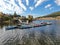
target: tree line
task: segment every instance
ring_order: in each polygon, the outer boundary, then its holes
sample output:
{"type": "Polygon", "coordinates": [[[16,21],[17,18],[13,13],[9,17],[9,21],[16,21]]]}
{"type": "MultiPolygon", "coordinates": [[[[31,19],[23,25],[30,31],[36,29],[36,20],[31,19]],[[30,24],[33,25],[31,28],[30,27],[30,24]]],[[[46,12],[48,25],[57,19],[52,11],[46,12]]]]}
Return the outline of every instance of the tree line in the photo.
{"type": "Polygon", "coordinates": [[[28,15],[28,17],[19,15],[15,12],[13,13],[15,14],[5,14],[1,12],[0,13],[0,24],[4,23],[8,23],[12,22],[12,24],[14,20],[18,20],[19,19],[25,21],[27,20],[32,21],[33,20],[33,16],[32,15],[28,15]]]}

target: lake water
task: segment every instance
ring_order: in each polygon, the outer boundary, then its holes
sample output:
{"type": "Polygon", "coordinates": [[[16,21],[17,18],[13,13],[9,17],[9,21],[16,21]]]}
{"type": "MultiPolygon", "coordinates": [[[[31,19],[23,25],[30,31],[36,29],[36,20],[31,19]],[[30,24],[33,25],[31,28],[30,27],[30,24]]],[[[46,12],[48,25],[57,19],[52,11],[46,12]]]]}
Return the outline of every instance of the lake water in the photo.
{"type": "MultiPolygon", "coordinates": [[[[6,30],[4,29],[8,26],[4,26],[3,28],[0,28],[0,45],[60,45],[60,20],[44,20],[45,22],[49,21],[52,22],[52,25],[48,25],[40,27],[33,28],[27,29],[22,29],[24,30],[20,29],[16,29],[10,30],[6,30]]],[[[38,20],[33,22],[37,23],[35,24],[38,24],[42,21],[38,20]]]]}

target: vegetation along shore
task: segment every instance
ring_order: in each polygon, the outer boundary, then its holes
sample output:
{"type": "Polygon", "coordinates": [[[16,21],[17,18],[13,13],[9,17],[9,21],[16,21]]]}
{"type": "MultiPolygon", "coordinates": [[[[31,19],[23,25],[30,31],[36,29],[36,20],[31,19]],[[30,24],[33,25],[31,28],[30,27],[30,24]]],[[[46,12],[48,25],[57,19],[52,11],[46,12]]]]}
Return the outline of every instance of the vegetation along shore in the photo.
{"type": "Polygon", "coordinates": [[[51,14],[45,15],[47,16],[37,17],[36,20],[60,20],[60,11],[56,12],[55,12],[51,14]]]}
{"type": "Polygon", "coordinates": [[[15,14],[5,14],[1,12],[0,13],[0,25],[9,25],[10,24],[11,25],[20,23],[18,21],[19,19],[25,22],[27,21],[27,20],[31,22],[33,20],[33,16],[32,15],[28,15],[28,17],[24,16],[23,16],[16,14],[16,12],[13,13],[15,14]]]}
{"type": "Polygon", "coordinates": [[[16,14],[16,12],[13,13],[15,14],[5,14],[1,12],[0,13],[0,25],[6,25],[10,24],[10,25],[14,24],[18,24],[19,23],[18,20],[19,19],[26,22],[28,19],[29,21],[36,20],[60,20],[60,11],[56,12],[54,12],[54,13],[43,16],[38,17],[34,18],[33,17],[32,15],[28,15],[28,17],[24,16],[23,16],[16,14]]]}

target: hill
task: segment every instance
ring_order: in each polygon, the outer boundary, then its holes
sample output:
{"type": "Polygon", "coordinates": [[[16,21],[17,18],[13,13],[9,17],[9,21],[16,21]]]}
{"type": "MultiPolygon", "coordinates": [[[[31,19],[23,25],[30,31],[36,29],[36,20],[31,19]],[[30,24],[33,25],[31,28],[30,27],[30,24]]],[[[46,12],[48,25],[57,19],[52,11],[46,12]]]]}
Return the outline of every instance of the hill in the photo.
{"type": "Polygon", "coordinates": [[[42,17],[55,17],[60,16],[60,11],[56,12],[55,12],[51,14],[49,14],[45,16],[42,17]]]}
{"type": "Polygon", "coordinates": [[[40,20],[38,19],[47,20],[51,20],[56,19],[60,19],[60,11],[56,12],[43,16],[35,18],[35,19],[40,20]]]}

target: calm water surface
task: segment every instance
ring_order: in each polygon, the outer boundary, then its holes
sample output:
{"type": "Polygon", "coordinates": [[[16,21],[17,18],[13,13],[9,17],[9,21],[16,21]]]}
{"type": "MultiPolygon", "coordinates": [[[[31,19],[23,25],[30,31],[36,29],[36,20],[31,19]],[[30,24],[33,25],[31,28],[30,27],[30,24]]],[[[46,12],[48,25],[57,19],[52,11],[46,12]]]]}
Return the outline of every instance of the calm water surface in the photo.
{"type": "MultiPolygon", "coordinates": [[[[55,21],[57,20],[50,20],[48,21],[52,22],[52,25],[49,25],[35,28],[25,29],[21,30],[23,29],[16,29],[10,30],[6,30],[4,29],[8,26],[4,26],[3,28],[0,28],[0,45],[60,45],[60,20],[55,21]]],[[[33,22],[37,23],[35,24],[38,24],[43,21],[38,20],[33,22]]],[[[46,23],[48,20],[44,20],[46,23]]]]}

